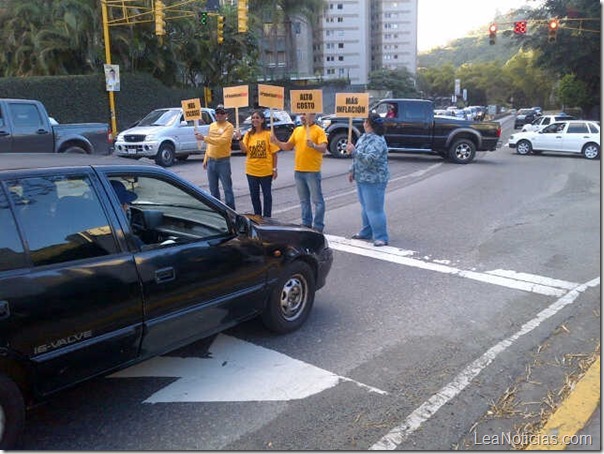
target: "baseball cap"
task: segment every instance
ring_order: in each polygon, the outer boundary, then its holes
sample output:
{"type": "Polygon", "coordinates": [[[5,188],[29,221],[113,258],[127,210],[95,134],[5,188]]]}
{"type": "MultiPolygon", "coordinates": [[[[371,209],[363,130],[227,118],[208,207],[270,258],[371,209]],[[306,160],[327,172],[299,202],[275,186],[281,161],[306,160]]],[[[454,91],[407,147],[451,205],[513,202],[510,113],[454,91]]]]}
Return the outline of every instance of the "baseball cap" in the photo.
{"type": "Polygon", "coordinates": [[[219,104],[216,108],[215,111],[217,113],[222,114],[226,113],[226,111],[223,104],[219,104]]]}
{"type": "Polygon", "coordinates": [[[122,204],[127,203],[128,204],[137,199],[137,194],[132,191],[128,190],[123,183],[117,180],[110,180],[112,186],[118,198],[122,204]]]}

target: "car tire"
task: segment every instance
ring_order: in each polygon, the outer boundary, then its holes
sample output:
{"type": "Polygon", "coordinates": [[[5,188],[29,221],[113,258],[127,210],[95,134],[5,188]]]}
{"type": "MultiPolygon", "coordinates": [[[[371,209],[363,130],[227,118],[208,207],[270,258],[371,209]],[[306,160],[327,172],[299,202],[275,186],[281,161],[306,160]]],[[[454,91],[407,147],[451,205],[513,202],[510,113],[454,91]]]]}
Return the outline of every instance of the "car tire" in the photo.
{"type": "Polygon", "coordinates": [[[516,145],[516,150],[517,154],[523,155],[527,155],[533,151],[531,143],[527,140],[520,140],[516,145]]]}
{"type": "Polygon", "coordinates": [[[155,162],[159,165],[163,167],[169,167],[173,165],[175,160],[175,156],[174,147],[169,143],[162,143],[159,147],[158,151],[155,158],[155,162]]]}
{"type": "Polygon", "coordinates": [[[475,144],[471,140],[464,138],[454,141],[452,145],[449,149],[449,153],[448,153],[450,161],[459,164],[467,164],[473,161],[475,157],[476,153],[476,148],[475,144]]]}
{"type": "Polygon", "coordinates": [[[184,154],[186,155],[180,155],[176,157],[177,160],[182,162],[186,161],[189,157],[191,155],[187,154],[184,154]]]}
{"type": "MultiPolygon", "coordinates": [[[[336,158],[350,158],[351,156],[346,149],[348,142],[348,132],[340,132],[334,134],[330,139],[328,145],[328,149],[331,155],[336,158]]],[[[352,139],[353,143],[356,142],[356,137],[353,136],[352,139]]]]}
{"type": "Polygon", "coordinates": [[[583,156],[588,159],[595,159],[599,157],[600,155],[600,146],[595,143],[591,142],[593,143],[588,143],[583,146],[582,152],[583,156]]]}
{"type": "Polygon", "coordinates": [[[0,449],[3,450],[15,449],[19,443],[24,426],[25,420],[25,407],[23,398],[21,392],[16,384],[6,376],[0,375],[0,449]]]}
{"type": "Polygon", "coordinates": [[[86,150],[83,148],[79,146],[69,146],[69,147],[65,149],[64,153],[67,154],[87,154],[86,150]]]}
{"type": "Polygon", "coordinates": [[[314,273],[308,264],[298,261],[290,264],[286,267],[271,293],[267,306],[261,316],[263,324],[271,331],[282,334],[294,331],[304,324],[310,313],[314,300],[316,288],[314,273]]]}

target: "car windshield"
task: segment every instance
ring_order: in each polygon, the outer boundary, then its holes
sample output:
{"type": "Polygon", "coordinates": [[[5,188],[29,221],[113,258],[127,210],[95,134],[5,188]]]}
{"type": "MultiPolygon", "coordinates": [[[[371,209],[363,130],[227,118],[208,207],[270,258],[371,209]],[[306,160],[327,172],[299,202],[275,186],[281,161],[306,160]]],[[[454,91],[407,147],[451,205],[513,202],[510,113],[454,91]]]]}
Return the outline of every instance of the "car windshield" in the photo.
{"type": "Polygon", "coordinates": [[[139,122],[138,126],[170,126],[176,123],[180,117],[180,112],[175,110],[159,109],[151,112],[144,118],[139,122]]]}

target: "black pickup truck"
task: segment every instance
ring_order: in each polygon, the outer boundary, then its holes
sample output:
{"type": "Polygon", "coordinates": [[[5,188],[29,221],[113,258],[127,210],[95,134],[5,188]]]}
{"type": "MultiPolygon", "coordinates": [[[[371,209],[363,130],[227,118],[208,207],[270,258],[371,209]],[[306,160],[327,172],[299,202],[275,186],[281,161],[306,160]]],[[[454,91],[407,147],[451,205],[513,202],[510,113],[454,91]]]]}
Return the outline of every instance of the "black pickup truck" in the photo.
{"type": "MultiPolygon", "coordinates": [[[[476,151],[493,151],[500,146],[501,126],[496,122],[476,122],[448,117],[434,115],[434,107],[432,101],[417,99],[383,99],[369,110],[378,113],[384,118],[385,132],[384,136],[390,152],[438,154],[445,159],[461,164],[467,164],[474,160],[476,151]]],[[[335,158],[347,158],[346,146],[348,140],[349,118],[332,115],[321,118],[328,137],[328,150],[335,158]]],[[[363,118],[353,118],[351,139],[354,144],[363,132],[363,118]]]]}
{"type": "Polygon", "coordinates": [[[71,153],[107,155],[113,153],[112,140],[108,125],[103,123],[52,124],[46,109],[40,101],[21,99],[0,99],[0,153],[71,153]]]}

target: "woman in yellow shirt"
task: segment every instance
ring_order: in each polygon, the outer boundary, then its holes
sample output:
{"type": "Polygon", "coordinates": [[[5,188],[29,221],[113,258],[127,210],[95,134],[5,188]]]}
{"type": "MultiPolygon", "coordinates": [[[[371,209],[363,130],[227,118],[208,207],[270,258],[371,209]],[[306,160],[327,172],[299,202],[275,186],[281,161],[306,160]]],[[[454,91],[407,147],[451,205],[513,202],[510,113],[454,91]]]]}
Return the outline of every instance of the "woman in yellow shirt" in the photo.
{"type": "Polygon", "coordinates": [[[280,150],[279,147],[270,141],[270,130],[267,129],[266,120],[261,110],[254,110],[251,116],[252,127],[242,138],[239,131],[238,136],[242,152],[246,154],[246,166],[245,170],[250,191],[250,195],[254,211],[254,214],[266,217],[271,217],[272,209],[272,181],[277,178],[277,154],[280,150]],[[261,204],[260,197],[260,190],[262,190],[263,198],[263,204],[261,204]]]}

